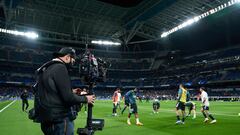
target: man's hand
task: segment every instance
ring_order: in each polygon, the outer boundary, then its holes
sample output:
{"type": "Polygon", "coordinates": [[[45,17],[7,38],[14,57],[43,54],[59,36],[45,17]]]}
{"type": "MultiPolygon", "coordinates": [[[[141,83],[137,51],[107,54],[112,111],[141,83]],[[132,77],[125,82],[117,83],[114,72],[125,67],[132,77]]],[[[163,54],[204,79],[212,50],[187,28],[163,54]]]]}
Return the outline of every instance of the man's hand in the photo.
{"type": "Polygon", "coordinates": [[[88,104],[92,104],[93,106],[95,99],[95,95],[87,95],[86,98],[87,98],[87,102],[88,104]]]}
{"type": "Polygon", "coordinates": [[[76,95],[80,95],[82,90],[79,88],[75,88],[77,89],[72,89],[73,93],[78,94],[76,95]]]}

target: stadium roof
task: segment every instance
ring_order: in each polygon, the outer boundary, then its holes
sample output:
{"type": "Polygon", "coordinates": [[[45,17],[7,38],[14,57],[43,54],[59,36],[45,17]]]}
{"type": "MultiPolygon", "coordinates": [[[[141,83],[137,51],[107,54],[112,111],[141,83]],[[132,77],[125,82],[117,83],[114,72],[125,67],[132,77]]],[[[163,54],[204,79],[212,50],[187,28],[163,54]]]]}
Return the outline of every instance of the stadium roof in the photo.
{"type": "Polygon", "coordinates": [[[141,37],[144,39],[153,40],[159,39],[162,33],[175,27],[192,17],[199,15],[229,1],[230,0],[130,0],[121,0],[121,2],[118,0],[14,0],[3,3],[4,15],[0,15],[6,19],[6,27],[20,29],[27,29],[31,28],[39,33],[41,37],[47,40],[56,41],[60,40],[63,41],[72,41],[83,42],[86,37],[94,39],[119,39],[128,44],[134,36],[141,37]]]}

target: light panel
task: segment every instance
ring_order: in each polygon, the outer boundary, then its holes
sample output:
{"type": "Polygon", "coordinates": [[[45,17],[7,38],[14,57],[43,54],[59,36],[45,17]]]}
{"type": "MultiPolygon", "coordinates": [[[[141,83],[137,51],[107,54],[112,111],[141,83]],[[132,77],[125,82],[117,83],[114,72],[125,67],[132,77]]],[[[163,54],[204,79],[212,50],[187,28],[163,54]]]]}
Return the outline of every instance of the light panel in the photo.
{"type": "Polygon", "coordinates": [[[11,30],[0,28],[0,32],[3,33],[12,34],[13,35],[17,35],[18,37],[18,35],[27,37],[28,38],[34,39],[38,38],[38,34],[34,32],[22,32],[14,30],[11,30]]]}
{"type": "Polygon", "coordinates": [[[164,32],[161,34],[161,38],[162,38],[166,37],[174,32],[175,32],[183,28],[193,24],[206,17],[213,14],[218,12],[224,9],[233,5],[238,4],[240,3],[240,0],[232,0],[230,1],[229,1],[219,6],[204,13],[198,16],[193,17],[193,18],[188,20],[177,26],[168,31],[164,32]]]}
{"type": "Polygon", "coordinates": [[[108,41],[104,40],[94,40],[90,42],[93,44],[106,45],[117,45],[115,46],[120,45],[122,44],[118,42],[116,42],[108,41]]]}

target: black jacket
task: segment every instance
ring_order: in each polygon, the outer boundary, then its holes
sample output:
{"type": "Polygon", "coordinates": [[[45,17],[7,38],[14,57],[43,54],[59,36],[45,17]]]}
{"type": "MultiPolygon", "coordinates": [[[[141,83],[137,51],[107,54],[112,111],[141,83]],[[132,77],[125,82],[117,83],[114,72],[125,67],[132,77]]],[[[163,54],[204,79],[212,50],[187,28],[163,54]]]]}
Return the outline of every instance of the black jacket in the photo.
{"type": "Polygon", "coordinates": [[[23,92],[20,97],[21,97],[22,100],[27,100],[28,98],[28,93],[27,92],[23,92]]]}
{"type": "Polygon", "coordinates": [[[59,62],[49,66],[43,73],[42,75],[41,84],[43,84],[43,89],[40,93],[40,95],[41,103],[47,108],[49,115],[47,113],[47,116],[52,117],[53,120],[57,120],[61,119],[70,115],[72,110],[72,106],[78,104],[87,102],[87,98],[84,96],[79,96],[73,93],[72,92],[70,79],[66,65],[63,63],[59,62]]]}

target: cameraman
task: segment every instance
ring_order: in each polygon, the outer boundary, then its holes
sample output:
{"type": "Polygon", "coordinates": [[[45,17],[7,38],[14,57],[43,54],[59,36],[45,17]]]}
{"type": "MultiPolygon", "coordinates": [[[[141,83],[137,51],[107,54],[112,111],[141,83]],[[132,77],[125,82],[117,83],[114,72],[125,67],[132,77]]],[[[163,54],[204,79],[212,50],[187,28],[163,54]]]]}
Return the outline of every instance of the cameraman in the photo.
{"type": "Polygon", "coordinates": [[[74,125],[73,121],[77,116],[73,114],[73,106],[78,104],[83,103],[93,104],[95,99],[94,95],[79,95],[75,94],[71,88],[71,84],[70,77],[68,71],[70,67],[74,64],[76,58],[76,54],[74,49],[70,47],[65,47],[58,52],[53,54],[55,63],[47,67],[43,73],[42,78],[42,83],[43,87],[42,92],[43,93],[40,97],[42,103],[47,109],[40,113],[41,121],[40,119],[42,132],[46,135],[74,135],[74,125]]]}

